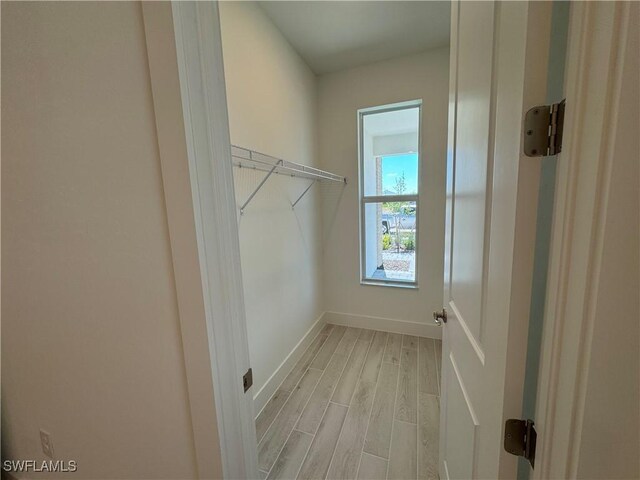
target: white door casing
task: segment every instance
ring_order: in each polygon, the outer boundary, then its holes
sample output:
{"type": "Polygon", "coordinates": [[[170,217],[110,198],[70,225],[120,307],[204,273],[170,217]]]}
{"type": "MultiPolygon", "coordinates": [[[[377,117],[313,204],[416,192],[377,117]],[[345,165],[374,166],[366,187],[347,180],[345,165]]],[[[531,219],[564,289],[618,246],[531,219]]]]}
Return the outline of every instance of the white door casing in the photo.
{"type": "MultiPolygon", "coordinates": [[[[586,473],[587,478],[637,478],[638,463],[637,405],[630,407],[634,398],[628,395],[618,402],[615,394],[633,386],[625,382],[638,371],[638,364],[631,359],[609,358],[606,366],[590,363],[594,341],[623,352],[633,343],[618,345],[622,331],[634,335],[628,325],[635,320],[636,336],[638,312],[631,301],[618,301],[607,316],[598,315],[599,302],[603,297],[611,299],[638,280],[630,275],[631,267],[616,270],[614,283],[606,280],[607,268],[604,258],[607,234],[624,224],[629,230],[617,240],[629,241],[634,224],[632,217],[625,223],[609,224],[618,209],[608,207],[614,195],[633,189],[633,175],[615,182],[614,167],[628,173],[635,160],[637,181],[638,145],[637,141],[638,83],[631,81],[625,88],[624,77],[634,71],[634,65],[625,64],[635,55],[635,74],[637,79],[637,45],[640,14],[635,2],[574,2],[571,6],[565,90],[567,101],[565,116],[562,162],[558,164],[555,210],[552,231],[548,285],[536,413],[538,437],[537,460],[532,478],[542,480],[550,478],[579,478],[586,473]],[[602,392],[601,416],[594,418],[585,409],[589,372],[595,368],[610,371],[611,383],[602,392]],[[600,471],[580,472],[580,455],[592,456],[601,466],[600,471]],[[599,424],[597,438],[584,439],[584,423],[599,424]],[[604,323],[608,328],[615,323],[612,333],[596,338],[596,325],[604,323]],[[625,116],[635,108],[636,121],[625,116]],[[624,373],[620,374],[618,366],[626,362],[624,373]]],[[[638,194],[636,186],[634,199],[629,195],[626,216],[638,215],[638,194]]],[[[618,254],[628,261],[634,256],[622,249],[618,254]]]]}
{"type": "Polygon", "coordinates": [[[520,417],[530,301],[540,160],[522,154],[522,120],[528,108],[545,102],[551,11],[551,2],[455,2],[452,6],[449,127],[444,305],[448,313],[448,322],[444,325],[443,344],[440,454],[440,474],[442,478],[515,478],[517,458],[507,454],[501,446],[505,418],[520,417]]]}
{"type": "Polygon", "coordinates": [[[243,392],[242,376],[250,366],[243,293],[236,207],[234,190],[219,16],[217,2],[172,2],[176,47],[184,116],[198,244],[212,361],[224,478],[257,478],[257,452],[252,391],[243,392]]]}
{"type": "Polygon", "coordinates": [[[192,422],[195,459],[199,479],[221,478],[238,479],[258,478],[252,389],[244,393],[242,377],[250,366],[240,266],[240,257],[219,20],[217,2],[143,2],[143,13],[160,156],[179,310],[180,330],[184,353],[187,385],[192,422]]]}

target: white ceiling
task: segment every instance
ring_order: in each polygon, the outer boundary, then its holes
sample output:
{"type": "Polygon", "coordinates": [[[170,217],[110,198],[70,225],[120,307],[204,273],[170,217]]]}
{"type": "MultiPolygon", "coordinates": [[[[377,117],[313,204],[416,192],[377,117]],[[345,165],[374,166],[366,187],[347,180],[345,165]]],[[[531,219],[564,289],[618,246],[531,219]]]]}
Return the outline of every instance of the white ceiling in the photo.
{"type": "Polygon", "coordinates": [[[450,24],[450,3],[439,1],[389,1],[264,1],[258,2],[266,14],[316,74],[322,74],[448,45],[450,24]]]}

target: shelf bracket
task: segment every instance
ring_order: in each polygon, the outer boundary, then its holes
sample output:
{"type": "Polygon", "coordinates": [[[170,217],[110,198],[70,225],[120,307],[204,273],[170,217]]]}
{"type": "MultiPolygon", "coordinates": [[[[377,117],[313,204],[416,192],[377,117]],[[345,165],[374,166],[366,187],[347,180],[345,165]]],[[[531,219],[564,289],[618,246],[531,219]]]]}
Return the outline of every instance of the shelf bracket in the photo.
{"type": "Polygon", "coordinates": [[[311,184],[307,187],[304,191],[292,205],[292,209],[294,209],[296,205],[304,196],[311,188],[314,184],[315,184],[316,180],[312,180],[311,184]]]}
{"type": "Polygon", "coordinates": [[[267,174],[252,193],[250,195],[244,203],[240,208],[240,214],[243,215],[244,211],[247,206],[273,173],[277,168],[279,166],[283,163],[283,160],[279,160],[269,171],[267,174]]]}

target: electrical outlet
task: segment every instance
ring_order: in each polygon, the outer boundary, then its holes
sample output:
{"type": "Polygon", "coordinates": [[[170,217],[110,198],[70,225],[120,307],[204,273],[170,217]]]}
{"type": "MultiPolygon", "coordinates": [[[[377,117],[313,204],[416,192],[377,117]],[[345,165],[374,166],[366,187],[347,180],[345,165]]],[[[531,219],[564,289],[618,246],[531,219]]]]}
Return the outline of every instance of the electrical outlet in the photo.
{"type": "Polygon", "coordinates": [[[40,432],[40,437],[42,449],[43,453],[47,456],[53,459],[54,454],[53,451],[53,447],[51,437],[49,433],[41,429],[40,432]]]}

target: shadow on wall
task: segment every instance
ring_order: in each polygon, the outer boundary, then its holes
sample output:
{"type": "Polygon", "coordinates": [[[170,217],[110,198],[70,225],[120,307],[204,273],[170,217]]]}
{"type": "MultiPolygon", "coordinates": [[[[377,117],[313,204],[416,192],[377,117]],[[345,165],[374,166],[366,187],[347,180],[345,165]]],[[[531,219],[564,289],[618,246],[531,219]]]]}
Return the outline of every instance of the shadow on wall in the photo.
{"type": "MultiPolygon", "coordinates": [[[[324,252],[332,231],[343,195],[347,185],[343,183],[325,182],[319,184],[320,195],[322,207],[322,252],[324,252]]],[[[355,222],[359,221],[356,217],[355,222]]]]}
{"type": "MultiPolygon", "coordinates": [[[[291,203],[297,200],[308,185],[308,180],[297,178],[293,179],[286,175],[274,174],[260,190],[247,206],[244,214],[240,215],[239,210],[265,177],[266,172],[250,168],[235,168],[234,170],[236,205],[238,213],[238,222],[240,227],[246,217],[278,215],[286,211],[290,211],[297,221],[299,234],[309,249],[309,243],[306,237],[310,226],[306,224],[304,212],[308,207],[309,200],[314,198],[319,199],[322,205],[322,252],[327,243],[334,224],[346,185],[342,183],[330,182],[316,182],[293,209],[291,203]]],[[[282,218],[278,218],[277,222],[282,222],[282,218]]]]}
{"type": "Polygon", "coordinates": [[[310,184],[310,180],[306,179],[296,179],[296,181],[292,182],[295,189],[294,193],[289,202],[291,211],[296,220],[298,231],[304,243],[308,253],[312,253],[312,248],[317,248],[318,242],[312,238],[308,238],[306,232],[310,231],[309,223],[314,216],[309,213],[314,213],[320,203],[318,189],[320,182],[314,181],[310,184]],[[297,201],[295,208],[292,204],[297,201]]]}
{"type": "MultiPolygon", "coordinates": [[[[275,185],[281,186],[282,180],[278,174],[274,174],[259,191],[246,207],[245,214],[258,212],[279,211],[285,206],[283,192],[283,188],[276,188],[275,185]]],[[[238,212],[240,208],[247,200],[267,174],[267,172],[247,167],[234,167],[233,171],[235,186],[236,205],[238,212]]]]}

